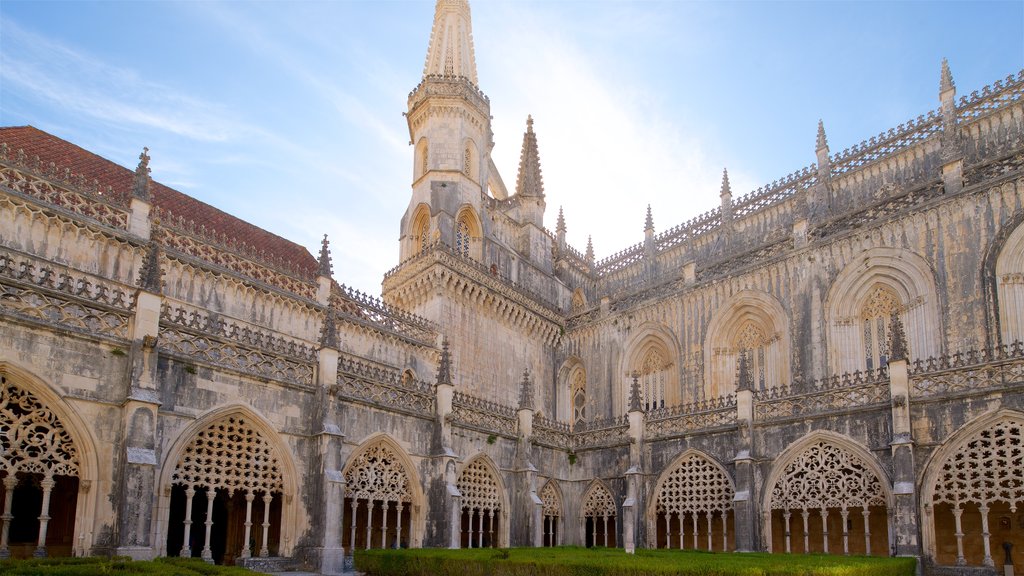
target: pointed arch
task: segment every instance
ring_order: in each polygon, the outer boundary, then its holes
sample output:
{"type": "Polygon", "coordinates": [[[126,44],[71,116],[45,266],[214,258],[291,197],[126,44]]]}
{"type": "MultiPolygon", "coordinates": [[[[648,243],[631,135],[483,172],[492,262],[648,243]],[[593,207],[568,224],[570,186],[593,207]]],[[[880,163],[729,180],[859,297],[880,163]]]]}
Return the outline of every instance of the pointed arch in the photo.
{"type": "Polygon", "coordinates": [[[410,243],[410,247],[409,254],[416,254],[425,251],[433,242],[431,226],[431,220],[430,207],[424,203],[420,203],[414,211],[408,236],[410,243]]]}
{"type": "Polygon", "coordinates": [[[558,372],[558,382],[557,401],[558,405],[557,418],[564,422],[568,422],[571,426],[575,426],[585,421],[590,417],[588,407],[588,396],[587,373],[582,361],[578,356],[571,356],[564,361],[558,372]]]}
{"type": "MultiPolygon", "coordinates": [[[[69,548],[84,553],[91,549],[95,529],[93,525],[97,507],[98,491],[89,490],[97,481],[111,479],[101,477],[95,438],[77,410],[68,404],[60,393],[31,371],[9,361],[0,361],[0,442],[4,452],[0,459],[0,470],[5,478],[3,506],[10,505],[7,490],[13,493],[19,475],[40,475],[49,480],[58,477],[74,479],[70,482],[59,481],[51,487],[56,497],[50,497],[51,512],[55,500],[74,499],[74,511],[69,548]],[[18,444],[30,443],[33,447],[26,451],[18,449],[18,444]],[[27,409],[31,411],[17,418],[16,414],[27,409]],[[49,431],[43,439],[37,436],[45,430],[49,431]],[[49,444],[46,450],[39,451],[40,445],[49,444]],[[44,407],[42,412],[33,406],[44,407]]],[[[46,549],[53,539],[48,538],[44,527],[37,545],[46,549]]],[[[10,514],[11,510],[0,510],[0,514],[10,514]]],[[[6,549],[7,541],[1,544],[6,549]]]]}
{"type": "Polygon", "coordinates": [[[733,295],[713,316],[709,325],[704,345],[705,378],[704,393],[706,398],[714,398],[733,393],[736,389],[737,371],[741,354],[747,356],[755,387],[762,389],[768,389],[789,383],[791,341],[788,315],[780,302],[768,293],[750,290],[743,290],[733,295]]]}
{"type": "MultiPolygon", "coordinates": [[[[993,543],[988,540],[1003,518],[1012,518],[1024,503],[1024,413],[1016,410],[1002,409],[982,415],[960,427],[932,454],[925,465],[921,485],[921,516],[924,551],[936,564],[993,566],[993,543]]],[[[1018,546],[1024,544],[1024,529],[1012,520],[999,528],[999,538],[1018,546]]]]}
{"type": "Polygon", "coordinates": [[[879,368],[887,345],[887,323],[881,320],[883,314],[897,312],[905,327],[910,360],[941,355],[941,332],[938,296],[932,269],[922,257],[909,250],[876,246],[866,251],[841,270],[830,288],[825,302],[828,363],[831,375],[836,375],[862,370],[879,368]]]}
{"type": "Polygon", "coordinates": [[[342,472],[345,482],[343,518],[339,519],[344,540],[348,549],[384,547],[421,547],[424,528],[424,498],[421,481],[414,463],[395,439],[384,433],[375,433],[365,439],[350,456],[342,472]]]}
{"type": "Polygon", "coordinates": [[[629,392],[633,376],[637,375],[640,385],[642,401],[647,409],[660,408],[679,404],[681,400],[681,388],[679,380],[680,366],[679,367],[680,347],[675,335],[668,327],[656,322],[647,322],[638,327],[626,346],[626,351],[621,368],[622,377],[618,380],[613,401],[614,414],[623,414],[627,411],[629,392]]]}
{"type": "Polygon", "coordinates": [[[453,234],[453,248],[458,255],[480,261],[482,257],[482,227],[479,216],[474,208],[468,204],[461,207],[456,215],[453,234]]]}
{"type": "Polygon", "coordinates": [[[1018,225],[1008,237],[998,252],[994,268],[995,279],[997,319],[999,328],[999,337],[1002,344],[1010,344],[1016,341],[1024,341],[1024,225],[1018,225]]]}
{"type": "Polygon", "coordinates": [[[456,484],[461,495],[462,521],[462,547],[507,547],[509,543],[509,522],[511,511],[508,495],[501,476],[493,462],[486,454],[480,453],[466,461],[459,471],[456,484]]]}
{"type": "MultiPolygon", "coordinates": [[[[218,490],[228,492],[233,499],[236,490],[248,500],[242,506],[247,507],[258,498],[262,501],[263,518],[253,517],[252,524],[262,526],[264,535],[258,551],[252,550],[252,554],[269,554],[269,535],[273,530],[278,534],[277,554],[289,557],[297,540],[302,511],[296,499],[298,478],[294,455],[269,421],[252,407],[241,403],[232,403],[215,408],[196,418],[181,431],[167,450],[161,465],[156,516],[158,520],[153,540],[159,548],[158,555],[167,555],[167,544],[172,531],[182,526],[170,526],[172,498],[176,485],[181,488],[183,479],[177,472],[187,453],[197,447],[203,450],[215,450],[217,435],[238,436],[226,444],[248,453],[251,449],[263,453],[255,462],[257,475],[267,473],[278,479],[246,483],[226,480],[212,484],[202,479],[207,472],[198,471],[195,481],[187,482],[195,493],[206,491],[208,514],[216,499],[218,490]],[[271,510],[279,508],[280,520],[272,526],[269,519],[271,510]],[[275,475],[267,469],[274,466],[278,469],[275,475]]],[[[182,554],[191,553],[190,546],[191,527],[186,529],[181,545],[182,554]]],[[[189,496],[185,488],[185,526],[192,522],[189,496]]],[[[245,464],[239,458],[233,471],[244,475],[245,464]]],[[[204,544],[204,555],[209,552],[204,544]]],[[[243,538],[242,548],[248,540],[243,538]]]]}
{"type": "Polygon", "coordinates": [[[585,293],[581,288],[577,287],[572,293],[571,298],[570,314],[576,314],[583,311],[587,308],[587,299],[585,293]]]}
{"type": "Polygon", "coordinates": [[[470,138],[466,138],[463,144],[463,164],[462,171],[465,176],[474,182],[479,182],[480,178],[480,158],[479,150],[475,142],[470,138]]]}
{"type": "Polygon", "coordinates": [[[892,532],[889,515],[894,503],[889,476],[877,460],[865,447],[846,436],[828,431],[814,431],[793,443],[776,458],[764,484],[762,498],[763,532],[770,552],[783,547],[787,553],[795,549],[789,533],[802,534],[803,552],[828,552],[841,549],[845,553],[878,554],[887,555],[891,545],[892,532]],[[850,517],[860,514],[862,522],[850,522],[850,517]],[[811,513],[817,515],[816,522],[811,521],[811,513]]]}
{"type": "Polygon", "coordinates": [[[602,479],[594,479],[587,488],[581,500],[579,512],[581,542],[587,547],[597,546],[612,547],[617,547],[617,504],[612,491],[602,479]]]}
{"type": "Polygon", "coordinates": [[[425,137],[421,137],[416,145],[414,157],[414,176],[413,181],[415,182],[427,174],[429,170],[429,140],[425,137]]]}
{"type": "Polygon", "coordinates": [[[562,545],[563,526],[562,519],[564,515],[564,500],[557,482],[554,478],[549,478],[538,494],[542,502],[542,528],[543,536],[542,543],[545,547],[562,545]]]}
{"type": "Polygon", "coordinates": [[[735,485],[731,476],[723,466],[704,452],[691,448],[676,457],[660,474],[648,505],[647,515],[651,547],[687,548],[686,536],[691,536],[691,548],[714,550],[716,541],[721,544],[720,550],[725,551],[732,549],[729,537],[735,491],[735,485]]]}

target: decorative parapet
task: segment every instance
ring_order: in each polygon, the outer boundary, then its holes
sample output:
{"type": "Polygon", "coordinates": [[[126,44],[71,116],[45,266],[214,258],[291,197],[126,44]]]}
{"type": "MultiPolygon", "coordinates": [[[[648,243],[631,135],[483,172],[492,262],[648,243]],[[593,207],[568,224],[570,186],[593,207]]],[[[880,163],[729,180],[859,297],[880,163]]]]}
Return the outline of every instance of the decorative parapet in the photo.
{"type": "Polygon", "coordinates": [[[332,391],[339,397],[385,408],[397,410],[428,418],[433,418],[435,402],[433,387],[427,383],[405,377],[397,370],[369,364],[347,356],[339,358],[338,372],[335,385],[332,391]]]}
{"type": "Polygon", "coordinates": [[[957,106],[957,112],[960,124],[979,119],[995,111],[1000,110],[1024,100],[1024,69],[1015,76],[1011,74],[1003,80],[997,81],[991,85],[985,87],[980,91],[974,91],[968,96],[961,97],[957,106]]]}
{"type": "Polygon", "coordinates": [[[0,186],[16,193],[94,220],[107,226],[125,230],[128,224],[129,210],[125,199],[115,194],[110,186],[101,189],[98,180],[87,181],[84,175],[72,173],[69,168],[61,168],[52,163],[43,166],[37,155],[28,160],[20,147],[15,153],[11,153],[6,143],[0,143],[0,186]]]}
{"type": "Polygon", "coordinates": [[[653,439],[670,437],[697,431],[706,431],[735,426],[737,420],[736,397],[731,395],[681,405],[656,409],[649,412],[645,421],[645,437],[653,439]]]}
{"type": "Polygon", "coordinates": [[[574,430],[572,438],[572,449],[576,450],[614,446],[624,446],[630,444],[629,427],[629,421],[627,416],[620,416],[611,418],[603,419],[580,423],[574,430]]]}
{"type": "Polygon", "coordinates": [[[1011,386],[1020,386],[1024,381],[1024,345],[1019,340],[1014,343],[986,349],[972,350],[916,361],[911,365],[910,378],[913,396],[923,398],[953,394],[984,392],[1011,386]]]}
{"type": "Polygon", "coordinates": [[[0,314],[70,330],[89,335],[126,340],[135,298],[121,286],[80,275],[72,275],[54,268],[49,262],[41,265],[30,259],[0,253],[0,314]]]}
{"type": "Polygon", "coordinates": [[[290,263],[259,250],[254,247],[201,225],[157,207],[153,213],[155,220],[159,222],[159,231],[154,230],[154,237],[162,246],[211,264],[217,265],[237,274],[265,283],[301,297],[312,299],[316,297],[317,286],[313,277],[308,273],[298,269],[290,263]]]}
{"type": "Polygon", "coordinates": [[[486,432],[490,432],[514,438],[518,433],[518,415],[514,408],[502,405],[457,391],[453,397],[453,408],[449,418],[453,424],[486,432]]]}
{"type": "Polygon", "coordinates": [[[572,430],[568,424],[551,420],[543,416],[534,415],[532,433],[531,439],[533,443],[553,448],[567,450],[572,449],[572,430]]]}
{"type": "Polygon", "coordinates": [[[414,342],[423,346],[433,346],[436,339],[436,329],[433,323],[423,318],[385,303],[380,299],[343,285],[336,285],[332,289],[332,295],[336,297],[334,307],[339,317],[361,324],[365,324],[414,342]]]}
{"type": "Polygon", "coordinates": [[[408,106],[410,116],[426,99],[434,97],[468,101],[481,112],[489,112],[489,98],[467,78],[459,76],[447,76],[430,74],[423,77],[420,83],[408,94],[408,106]]]}
{"type": "Polygon", "coordinates": [[[158,346],[164,352],[181,357],[183,360],[203,363],[253,376],[284,383],[307,386],[312,385],[317,356],[312,348],[304,344],[278,337],[244,325],[229,323],[199,311],[165,305],[161,311],[161,323],[158,346]]]}
{"type": "Polygon", "coordinates": [[[782,419],[827,414],[842,410],[887,404],[890,398],[890,390],[887,368],[876,371],[868,372],[857,372],[811,382],[806,388],[807,392],[795,392],[785,385],[754,393],[754,418],[758,423],[782,419]]]}

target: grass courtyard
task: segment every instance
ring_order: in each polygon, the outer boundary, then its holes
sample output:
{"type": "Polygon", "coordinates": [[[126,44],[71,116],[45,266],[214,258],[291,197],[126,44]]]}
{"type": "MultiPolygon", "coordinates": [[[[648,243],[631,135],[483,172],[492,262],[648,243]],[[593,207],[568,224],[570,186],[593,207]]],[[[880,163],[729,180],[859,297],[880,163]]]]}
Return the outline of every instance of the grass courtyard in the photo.
{"type": "Polygon", "coordinates": [[[916,560],[908,558],[852,557],[828,555],[804,555],[716,553],[673,550],[638,550],[630,556],[621,549],[559,547],[555,548],[468,549],[355,550],[355,568],[371,576],[628,576],[655,575],[714,576],[914,576],[916,560]]]}
{"type": "Polygon", "coordinates": [[[95,557],[79,558],[69,557],[67,558],[54,558],[15,560],[0,560],[0,575],[37,576],[83,576],[106,575],[147,575],[170,576],[253,576],[257,573],[241,568],[218,566],[206,563],[200,559],[160,558],[153,561],[135,561],[125,558],[115,558],[95,557]]]}

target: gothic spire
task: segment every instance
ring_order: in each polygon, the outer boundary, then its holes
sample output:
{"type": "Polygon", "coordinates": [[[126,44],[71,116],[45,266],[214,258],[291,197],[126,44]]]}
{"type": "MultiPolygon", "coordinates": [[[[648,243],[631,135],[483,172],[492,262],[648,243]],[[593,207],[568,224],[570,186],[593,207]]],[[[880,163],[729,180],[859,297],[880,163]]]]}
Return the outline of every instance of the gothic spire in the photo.
{"type": "Polygon", "coordinates": [[[587,244],[585,255],[587,262],[592,263],[594,262],[594,251],[592,242],[592,238],[589,234],[587,244]]]}
{"type": "Polygon", "coordinates": [[[135,171],[135,177],[132,190],[133,197],[149,202],[151,198],[150,193],[150,175],[148,147],[144,147],[142,152],[139,157],[140,161],[135,171]]]}
{"type": "Polygon", "coordinates": [[[639,378],[639,373],[634,371],[632,374],[632,383],[630,388],[629,399],[628,412],[643,411],[643,407],[638,378],[639,378]]]}
{"type": "Polygon", "coordinates": [[[452,385],[451,372],[451,365],[448,339],[445,337],[442,341],[442,349],[436,379],[436,385],[452,385]]]}
{"type": "Polygon", "coordinates": [[[536,137],[533,128],[533,121],[532,116],[528,116],[527,123],[527,129],[524,135],[518,176],[516,186],[516,194],[522,197],[544,197],[543,183],[536,137]]]}
{"type": "Polygon", "coordinates": [[[333,274],[333,271],[331,255],[329,248],[329,243],[327,234],[325,234],[323,238],[320,252],[318,260],[318,275],[330,278],[333,274]]]}
{"type": "Polygon", "coordinates": [[[721,187],[720,196],[723,199],[727,197],[732,198],[731,189],[727,171],[724,167],[723,172],[722,183],[721,187]]]}
{"type": "Polygon", "coordinates": [[[890,355],[889,359],[892,361],[903,360],[908,360],[908,353],[906,336],[902,322],[897,311],[893,311],[890,318],[890,355]]]}
{"type": "Polygon", "coordinates": [[[520,386],[520,391],[519,410],[534,410],[534,398],[532,381],[530,377],[528,369],[524,369],[523,376],[520,386]]]}
{"type": "Polygon", "coordinates": [[[947,59],[943,57],[941,68],[940,93],[942,93],[951,90],[955,90],[955,83],[953,79],[947,59]]]}
{"type": "Polygon", "coordinates": [[[320,347],[338,349],[338,344],[336,322],[336,314],[334,308],[328,306],[321,332],[320,341],[320,347]]]}
{"type": "Polygon", "coordinates": [[[474,86],[478,83],[472,35],[471,14],[468,0],[437,0],[434,19],[423,73],[424,77],[435,76],[467,78],[474,86]]]}
{"type": "Polygon", "coordinates": [[[745,350],[739,354],[738,378],[737,391],[751,391],[753,388],[753,381],[750,369],[748,354],[750,352],[745,350]]]}
{"type": "Polygon", "coordinates": [[[826,135],[822,120],[820,118],[817,130],[816,149],[828,148],[828,144],[826,135]]]}
{"type": "Polygon", "coordinates": [[[556,232],[559,236],[563,236],[566,232],[566,226],[563,209],[560,205],[556,226],[556,232]]]}
{"type": "Polygon", "coordinates": [[[654,226],[652,212],[650,204],[647,205],[645,224],[645,232],[654,232],[654,226]]]}
{"type": "Polygon", "coordinates": [[[154,241],[150,240],[139,271],[139,275],[137,283],[140,288],[149,292],[160,294],[162,291],[162,277],[163,273],[159,264],[160,254],[159,245],[154,241]]]}

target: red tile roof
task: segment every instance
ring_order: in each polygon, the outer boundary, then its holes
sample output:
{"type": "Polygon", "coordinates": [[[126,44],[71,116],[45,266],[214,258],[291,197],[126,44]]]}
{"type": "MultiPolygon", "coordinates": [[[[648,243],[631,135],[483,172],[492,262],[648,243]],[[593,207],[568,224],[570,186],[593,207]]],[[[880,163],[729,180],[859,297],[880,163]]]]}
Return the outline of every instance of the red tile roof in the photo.
{"type": "MultiPolygon", "coordinates": [[[[270,258],[283,260],[294,270],[310,277],[316,276],[318,264],[313,255],[304,247],[242,220],[181,192],[153,181],[151,191],[154,206],[194,222],[197,228],[201,225],[240,243],[244,242],[258,251],[264,251],[270,258]]],[[[71,173],[84,175],[88,181],[97,180],[101,189],[111,186],[114,197],[127,202],[131,195],[135,170],[128,169],[62,139],[31,126],[0,127],[0,143],[7,143],[10,155],[22,149],[28,159],[38,156],[43,167],[52,162],[58,169],[70,168],[71,173]]]]}

